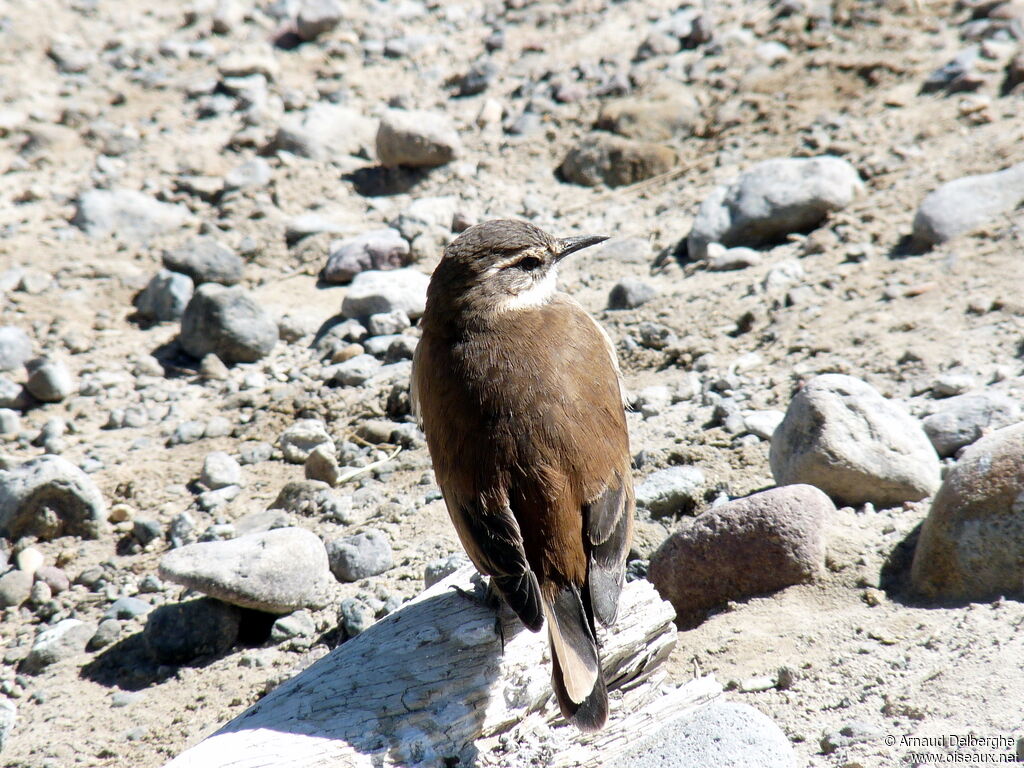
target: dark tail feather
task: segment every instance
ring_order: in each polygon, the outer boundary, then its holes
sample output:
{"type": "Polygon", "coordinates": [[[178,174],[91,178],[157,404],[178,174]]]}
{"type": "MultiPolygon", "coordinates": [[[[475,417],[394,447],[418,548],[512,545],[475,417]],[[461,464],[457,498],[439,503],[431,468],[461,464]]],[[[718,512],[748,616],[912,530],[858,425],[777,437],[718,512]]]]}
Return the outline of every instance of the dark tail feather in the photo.
{"type": "Polygon", "coordinates": [[[563,680],[563,674],[556,654],[552,653],[552,685],[563,717],[583,732],[593,733],[601,730],[607,721],[608,713],[608,697],[603,674],[599,671],[597,680],[591,693],[580,703],[573,702],[567,693],[563,680]]]}

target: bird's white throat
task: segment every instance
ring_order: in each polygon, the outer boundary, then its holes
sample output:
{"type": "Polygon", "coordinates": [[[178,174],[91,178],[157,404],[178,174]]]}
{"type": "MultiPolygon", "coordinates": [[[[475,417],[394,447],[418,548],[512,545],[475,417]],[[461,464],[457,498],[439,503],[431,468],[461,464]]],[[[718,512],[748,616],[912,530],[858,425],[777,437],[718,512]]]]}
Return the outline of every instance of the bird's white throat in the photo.
{"type": "Polygon", "coordinates": [[[495,309],[498,312],[518,311],[524,309],[539,307],[548,303],[557,291],[557,269],[553,265],[544,277],[526,290],[503,299],[499,302],[495,309]]]}

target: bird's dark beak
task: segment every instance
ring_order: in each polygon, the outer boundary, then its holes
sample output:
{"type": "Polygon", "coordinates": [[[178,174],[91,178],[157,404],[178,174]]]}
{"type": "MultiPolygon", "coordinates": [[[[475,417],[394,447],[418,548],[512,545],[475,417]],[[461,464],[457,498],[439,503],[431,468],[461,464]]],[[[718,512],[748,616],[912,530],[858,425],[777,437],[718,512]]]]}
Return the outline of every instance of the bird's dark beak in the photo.
{"type": "Polygon", "coordinates": [[[608,236],[594,235],[588,235],[574,237],[564,238],[557,241],[555,259],[556,263],[566,256],[580,250],[597,244],[609,239],[608,236]]]}

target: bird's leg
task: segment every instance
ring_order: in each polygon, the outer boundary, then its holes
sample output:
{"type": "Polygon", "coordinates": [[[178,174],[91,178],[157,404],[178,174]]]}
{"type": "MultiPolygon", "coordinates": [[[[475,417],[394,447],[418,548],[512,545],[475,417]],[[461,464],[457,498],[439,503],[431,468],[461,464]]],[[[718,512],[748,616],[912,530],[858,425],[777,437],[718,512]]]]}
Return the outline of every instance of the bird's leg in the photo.
{"type": "Polygon", "coordinates": [[[473,577],[473,590],[470,591],[456,585],[451,587],[467,600],[491,609],[496,612],[495,627],[495,633],[500,637],[503,654],[505,647],[504,620],[502,613],[507,609],[499,591],[492,578],[488,578],[485,585],[483,577],[478,574],[473,577]]]}
{"type": "Polygon", "coordinates": [[[493,589],[490,578],[485,584],[483,576],[479,574],[474,574],[471,579],[472,587],[471,591],[457,585],[451,585],[452,589],[471,602],[488,607],[495,607],[491,601],[491,591],[493,589]]]}

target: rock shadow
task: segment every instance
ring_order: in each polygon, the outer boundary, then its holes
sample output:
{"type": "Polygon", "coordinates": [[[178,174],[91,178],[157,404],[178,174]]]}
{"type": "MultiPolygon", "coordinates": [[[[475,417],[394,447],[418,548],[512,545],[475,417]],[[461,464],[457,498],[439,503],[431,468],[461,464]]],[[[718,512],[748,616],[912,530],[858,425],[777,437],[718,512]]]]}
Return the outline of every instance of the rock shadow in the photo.
{"type": "Polygon", "coordinates": [[[152,656],[144,640],[143,633],[139,631],[115,643],[102,651],[80,671],[80,677],[107,687],[133,691],[141,690],[174,676],[178,668],[160,665],[152,656]]]}
{"type": "Polygon", "coordinates": [[[908,607],[934,609],[945,609],[962,607],[977,601],[964,599],[937,599],[924,596],[914,589],[911,579],[911,566],[924,521],[922,520],[892,549],[882,566],[880,573],[880,587],[893,602],[908,607]]]}
{"type": "Polygon", "coordinates": [[[325,320],[319,327],[315,333],[312,341],[310,347],[315,348],[328,333],[335,327],[349,319],[340,313],[325,320]]]}
{"type": "MultiPolygon", "coordinates": [[[[231,628],[231,633],[212,640],[206,638],[204,649],[190,659],[171,662],[157,658],[147,642],[144,631],[138,631],[108,647],[82,668],[79,676],[107,687],[114,687],[124,690],[140,690],[173,677],[181,667],[203,668],[228,655],[239,647],[260,647],[268,642],[274,621],[279,617],[265,612],[228,606],[212,598],[200,598],[158,607],[149,615],[150,621],[161,612],[178,612],[164,623],[173,625],[182,619],[179,609],[184,609],[194,619],[202,620],[205,616],[196,610],[208,605],[214,605],[237,615],[236,623],[231,628]]],[[[162,632],[170,630],[166,625],[162,632]]]]}
{"type": "Polygon", "coordinates": [[[901,237],[899,241],[892,247],[888,253],[888,257],[893,260],[899,260],[921,256],[927,253],[931,250],[930,246],[917,240],[910,234],[901,237]]]}
{"type": "Polygon", "coordinates": [[[350,182],[358,193],[365,197],[377,197],[390,196],[409,192],[429,175],[429,169],[403,167],[391,168],[386,168],[382,166],[367,166],[342,176],[343,180],[350,182]]]}
{"type": "Polygon", "coordinates": [[[183,350],[177,338],[161,345],[152,351],[152,356],[156,359],[163,369],[165,377],[170,378],[191,377],[198,374],[198,362],[183,350]]]}

